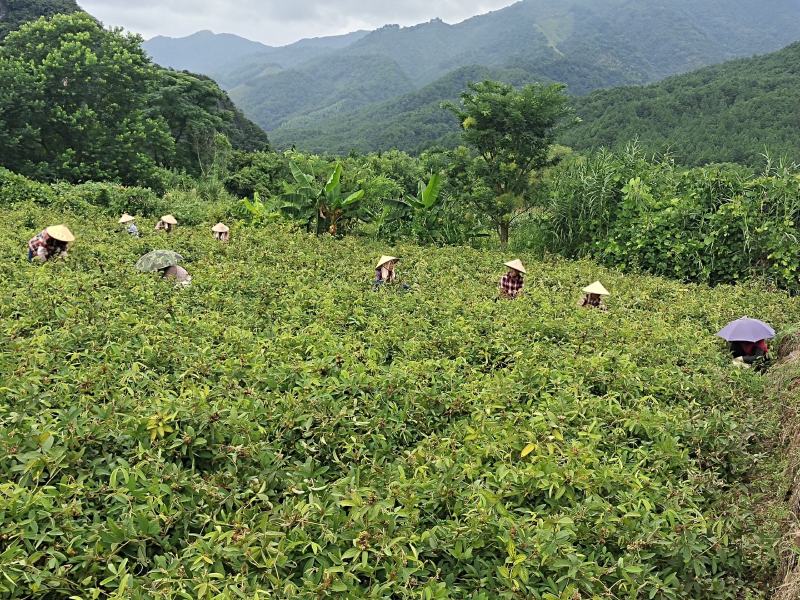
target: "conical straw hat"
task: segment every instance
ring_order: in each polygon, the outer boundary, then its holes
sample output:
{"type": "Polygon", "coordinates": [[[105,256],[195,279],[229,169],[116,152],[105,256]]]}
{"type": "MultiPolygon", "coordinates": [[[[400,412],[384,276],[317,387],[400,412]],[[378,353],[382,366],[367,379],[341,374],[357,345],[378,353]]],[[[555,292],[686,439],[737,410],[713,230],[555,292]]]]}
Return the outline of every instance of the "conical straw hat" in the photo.
{"type": "Polygon", "coordinates": [[[382,256],[378,262],[376,269],[381,267],[387,263],[393,261],[399,260],[398,258],[390,256],[382,256]]]}
{"type": "Polygon", "coordinates": [[[75,238],[71,231],[64,225],[58,225],[54,226],[46,227],[46,231],[49,236],[59,241],[66,242],[73,242],[75,238]]]}
{"type": "Polygon", "coordinates": [[[165,223],[173,225],[177,225],[177,221],[173,215],[166,215],[160,218],[165,223]]]}
{"type": "Polygon", "coordinates": [[[126,213],[124,213],[118,222],[121,224],[125,224],[135,220],[135,217],[132,216],[126,213]]]}
{"type": "Polygon", "coordinates": [[[587,294],[593,294],[603,296],[610,296],[610,294],[602,284],[598,281],[583,289],[582,291],[587,294]]]}
{"type": "Polygon", "coordinates": [[[504,265],[521,273],[526,274],[527,272],[523,264],[520,259],[516,259],[509,262],[504,263],[504,265]]]}
{"type": "Polygon", "coordinates": [[[212,229],[213,232],[221,233],[225,233],[229,232],[229,227],[220,222],[220,223],[216,224],[212,229]]]}

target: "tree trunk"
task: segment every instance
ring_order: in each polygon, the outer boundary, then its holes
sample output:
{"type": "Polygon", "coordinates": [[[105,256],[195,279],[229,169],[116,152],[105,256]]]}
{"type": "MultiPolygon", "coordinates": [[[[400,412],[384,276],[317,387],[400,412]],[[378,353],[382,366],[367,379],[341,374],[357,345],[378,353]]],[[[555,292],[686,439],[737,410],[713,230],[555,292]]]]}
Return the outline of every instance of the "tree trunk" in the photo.
{"type": "Polygon", "coordinates": [[[504,248],[508,245],[510,224],[506,221],[502,221],[497,224],[498,232],[499,237],[501,246],[504,248]]]}

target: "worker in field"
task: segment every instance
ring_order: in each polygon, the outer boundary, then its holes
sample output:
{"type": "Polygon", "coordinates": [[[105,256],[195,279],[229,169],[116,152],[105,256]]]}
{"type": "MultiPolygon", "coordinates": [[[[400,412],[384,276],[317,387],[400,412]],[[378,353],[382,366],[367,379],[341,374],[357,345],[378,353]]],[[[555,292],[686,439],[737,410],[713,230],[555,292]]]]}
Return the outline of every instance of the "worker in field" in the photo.
{"type": "Polygon", "coordinates": [[[386,284],[394,283],[397,281],[396,264],[399,259],[391,256],[381,256],[376,267],[375,279],[373,289],[377,289],[386,284]]]}
{"type": "Polygon", "coordinates": [[[229,227],[222,223],[217,223],[212,229],[213,234],[215,239],[223,243],[227,243],[230,238],[230,231],[229,227]]]}
{"type": "Polygon", "coordinates": [[[581,307],[606,311],[607,307],[603,298],[611,295],[606,288],[598,281],[583,289],[584,296],[578,305],[581,307]]]}
{"type": "Polygon", "coordinates": [[[166,280],[173,281],[178,285],[189,286],[192,279],[190,274],[182,267],[178,265],[173,265],[161,270],[162,277],[166,280]]]}
{"type": "Polygon", "coordinates": [[[730,350],[735,361],[748,365],[760,364],[768,361],[769,355],[769,348],[766,340],[764,339],[755,342],[743,341],[736,341],[730,342],[730,350]]]}
{"type": "Polygon", "coordinates": [[[28,259],[30,263],[35,259],[41,262],[45,262],[55,258],[66,258],[69,244],[73,242],[75,238],[71,231],[64,225],[57,225],[48,227],[33,238],[28,243],[28,259]]]}
{"type": "Polygon", "coordinates": [[[727,341],[736,366],[752,368],[762,371],[766,369],[770,359],[767,341],[776,338],[776,332],[767,322],[748,317],[743,317],[731,322],[718,332],[717,336],[727,341]]]}
{"type": "Polygon", "coordinates": [[[161,217],[155,227],[158,232],[162,230],[168,233],[172,233],[177,225],[178,223],[176,219],[173,215],[166,215],[161,217]]]}
{"type": "Polygon", "coordinates": [[[121,216],[118,222],[126,227],[126,232],[133,237],[139,237],[139,231],[135,223],[135,217],[134,217],[126,213],[121,216]]]}
{"type": "Polygon", "coordinates": [[[503,264],[508,268],[508,272],[500,279],[499,288],[500,297],[506,299],[514,299],[520,296],[523,291],[524,285],[523,275],[527,272],[521,260],[516,259],[503,264]]]}

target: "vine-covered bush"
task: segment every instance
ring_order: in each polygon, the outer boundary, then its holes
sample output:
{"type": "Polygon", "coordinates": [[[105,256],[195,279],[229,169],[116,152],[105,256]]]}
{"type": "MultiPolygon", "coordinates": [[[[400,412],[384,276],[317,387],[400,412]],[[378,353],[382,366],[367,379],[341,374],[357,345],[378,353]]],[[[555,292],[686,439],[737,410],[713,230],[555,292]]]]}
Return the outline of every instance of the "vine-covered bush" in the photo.
{"type": "Polygon", "coordinates": [[[552,175],[548,214],[543,226],[550,234],[552,248],[568,256],[592,255],[607,264],[627,269],[638,269],[683,280],[715,283],[733,283],[756,277],[795,291],[800,289],[800,246],[797,242],[800,229],[800,173],[794,168],[769,165],[763,175],[755,176],[737,165],[719,165],[681,171],[666,159],[658,162],[646,159],[633,148],[620,155],[603,152],[574,161],[552,175]]]}
{"type": "Polygon", "coordinates": [[[232,223],[232,242],[224,246],[210,238],[210,221],[166,236],[143,226],[141,239],[122,234],[115,220],[98,213],[91,219],[28,204],[1,213],[0,228],[0,456],[0,596],[8,598],[393,598],[514,599],[634,598],[681,599],[765,597],[776,559],[777,524],[765,505],[776,492],[753,474],[777,468],[768,443],[778,427],[775,412],[758,400],[759,376],[732,369],[714,331],[744,313],[769,319],[778,329],[800,319],[796,301],[752,286],[708,288],[604,271],[591,262],[535,262],[528,257],[527,295],[518,302],[494,302],[505,255],[462,248],[427,249],[300,234],[275,226],[248,229],[232,223]],[[66,261],[38,266],[25,261],[25,242],[40,226],[65,221],[79,238],[66,261]],[[132,268],[138,256],[157,247],[178,250],[194,280],[183,290],[132,268]],[[387,251],[402,257],[399,274],[410,289],[370,291],[374,260],[387,251]],[[608,314],[576,308],[580,288],[599,277],[613,293],[608,314]]]}

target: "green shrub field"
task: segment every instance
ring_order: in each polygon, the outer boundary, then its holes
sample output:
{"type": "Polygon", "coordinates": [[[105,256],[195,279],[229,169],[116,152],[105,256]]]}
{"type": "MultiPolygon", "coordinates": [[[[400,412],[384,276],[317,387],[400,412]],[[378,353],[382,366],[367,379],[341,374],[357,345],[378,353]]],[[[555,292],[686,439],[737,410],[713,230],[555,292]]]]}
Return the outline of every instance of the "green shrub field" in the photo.
{"type": "Polygon", "coordinates": [[[744,314],[769,320],[779,329],[800,321],[800,306],[787,295],[750,285],[711,288],[607,271],[590,262],[522,258],[529,268],[524,299],[496,303],[496,283],[509,256],[465,248],[428,248],[306,235],[279,224],[257,229],[233,224],[230,246],[213,241],[209,226],[180,227],[172,237],[152,231],[153,222],[140,221],[141,239],[120,234],[116,220],[90,211],[79,215],[30,203],[0,212],[0,535],[0,598],[221,598],[683,599],[766,598],[777,561],[781,461],[774,450],[779,412],[764,399],[759,375],[733,369],[714,333],[728,321],[744,314]],[[66,222],[79,238],[66,261],[29,266],[24,243],[45,225],[66,222]],[[158,247],[177,250],[194,279],[184,290],[132,269],[138,256],[158,247]],[[399,273],[410,289],[371,290],[374,261],[387,251],[402,257],[399,273]],[[608,314],[577,309],[580,288],[599,278],[613,292],[608,314]]]}

